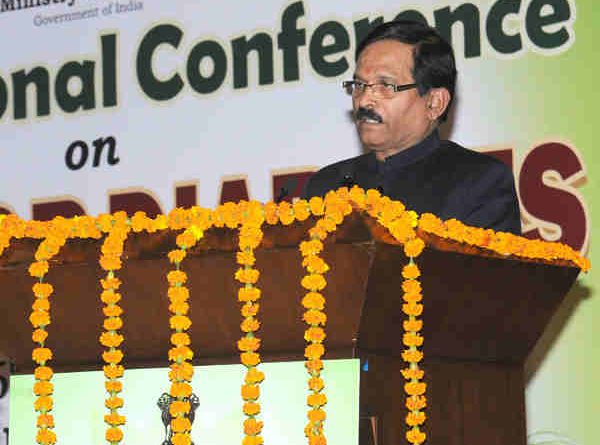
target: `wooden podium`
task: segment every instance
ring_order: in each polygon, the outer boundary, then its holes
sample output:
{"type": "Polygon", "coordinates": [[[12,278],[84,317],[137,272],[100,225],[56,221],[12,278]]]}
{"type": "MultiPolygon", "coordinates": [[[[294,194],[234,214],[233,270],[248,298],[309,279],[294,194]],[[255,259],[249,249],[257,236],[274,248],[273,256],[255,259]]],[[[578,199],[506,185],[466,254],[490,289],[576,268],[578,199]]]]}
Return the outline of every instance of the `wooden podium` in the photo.
{"type": "MultiPolygon", "coordinates": [[[[577,268],[499,258],[486,254],[464,254],[432,237],[419,259],[424,293],[425,380],[428,384],[427,443],[438,445],[522,445],[526,444],[523,363],[578,274],[577,268]]],[[[402,364],[401,266],[406,262],[401,246],[391,243],[385,231],[366,216],[352,214],[327,241],[323,256],[332,267],[327,276],[327,358],[358,357],[364,366],[360,383],[361,414],[378,426],[376,436],[362,435],[361,444],[393,445],[404,443],[405,417],[402,364]]],[[[55,286],[48,343],[55,353],[50,366],[59,371],[99,369],[102,365],[99,339],[102,323],[98,261],[100,241],[69,241],[51,268],[46,280],[55,286]]],[[[237,363],[240,314],[236,296],[238,283],[234,282],[236,230],[211,229],[182,265],[190,278],[192,327],[190,333],[197,364],[237,363]]],[[[165,254],[175,245],[173,233],[162,232],[155,234],[132,234],[127,241],[123,268],[118,274],[123,282],[125,368],[166,366],[169,343],[168,309],[166,273],[170,268],[165,254]]],[[[288,227],[264,225],[264,242],[257,252],[257,264],[262,273],[258,284],[263,290],[260,315],[261,353],[265,361],[302,360],[304,347],[300,280],[303,274],[298,246],[315,220],[308,220],[288,227]]],[[[16,373],[32,373],[30,311],[33,279],[26,273],[38,241],[24,239],[15,241],[0,260],[1,312],[5,321],[0,326],[0,351],[15,361],[16,373]]]]}

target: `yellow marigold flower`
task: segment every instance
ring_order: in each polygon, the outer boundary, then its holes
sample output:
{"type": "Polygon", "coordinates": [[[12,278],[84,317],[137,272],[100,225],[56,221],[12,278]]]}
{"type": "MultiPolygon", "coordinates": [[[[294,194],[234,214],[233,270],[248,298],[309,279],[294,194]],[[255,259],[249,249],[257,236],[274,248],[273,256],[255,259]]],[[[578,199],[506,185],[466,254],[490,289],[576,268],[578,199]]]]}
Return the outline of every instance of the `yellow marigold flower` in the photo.
{"type": "Polygon", "coordinates": [[[237,343],[238,349],[243,352],[248,352],[248,351],[252,352],[258,350],[261,342],[259,338],[253,337],[246,337],[241,338],[237,343]]]}
{"type": "Polygon", "coordinates": [[[416,280],[409,279],[403,281],[402,286],[403,291],[407,293],[420,293],[422,290],[421,284],[416,280]]]}
{"type": "Polygon", "coordinates": [[[123,309],[119,306],[115,304],[111,304],[102,308],[103,314],[107,317],[120,317],[123,313],[123,309]]]}
{"type": "Polygon", "coordinates": [[[118,393],[122,391],[122,382],[117,380],[109,380],[111,381],[106,381],[104,385],[107,392],[112,393],[118,393]]]}
{"type": "Polygon", "coordinates": [[[118,378],[123,376],[124,370],[123,366],[120,365],[110,364],[108,365],[103,366],[103,370],[105,377],[109,379],[113,379],[118,378]]]}
{"type": "Polygon", "coordinates": [[[323,345],[320,343],[309,344],[305,349],[305,357],[309,359],[318,359],[325,353],[325,349],[323,345]]]}
{"type": "Polygon", "coordinates": [[[410,331],[417,332],[421,330],[423,326],[423,324],[422,320],[412,319],[408,320],[403,321],[403,329],[406,331],[410,331]]]}
{"type": "Polygon", "coordinates": [[[425,243],[419,238],[415,238],[405,243],[404,248],[404,252],[407,257],[411,257],[413,258],[419,256],[425,247],[425,243]]]}
{"type": "Polygon", "coordinates": [[[51,411],[53,408],[53,401],[52,397],[48,396],[39,396],[41,397],[37,397],[34,403],[34,408],[36,411],[40,411],[44,412],[51,411]]]}
{"type": "Polygon", "coordinates": [[[43,327],[50,324],[51,320],[48,312],[40,310],[35,310],[30,314],[29,319],[30,323],[35,327],[43,327]]]}
{"type": "Polygon", "coordinates": [[[302,305],[307,309],[312,309],[323,310],[325,303],[325,299],[322,294],[315,292],[309,292],[302,298],[302,305]]]}
{"type": "Polygon", "coordinates": [[[417,428],[414,428],[406,432],[406,438],[408,442],[415,445],[419,445],[423,443],[426,439],[426,434],[422,432],[417,428]]]}
{"type": "Polygon", "coordinates": [[[307,201],[303,199],[299,199],[293,203],[293,209],[295,216],[298,221],[303,221],[307,219],[310,215],[310,207],[307,201]]]}
{"type": "Polygon", "coordinates": [[[304,257],[302,264],[303,267],[306,267],[309,272],[314,273],[323,274],[329,271],[329,267],[323,259],[318,256],[314,255],[309,255],[304,257]]]}
{"type": "Polygon", "coordinates": [[[257,435],[249,435],[244,437],[242,441],[242,445],[261,445],[264,443],[262,437],[257,435]]]}
{"type": "Polygon", "coordinates": [[[241,302],[250,302],[257,301],[261,296],[261,289],[254,287],[243,287],[238,290],[238,300],[241,302]]]}
{"type": "Polygon", "coordinates": [[[411,346],[419,347],[422,346],[423,342],[423,337],[415,333],[411,332],[408,332],[403,335],[403,344],[410,347],[411,346]]]}
{"type": "Polygon", "coordinates": [[[192,393],[192,387],[188,383],[182,382],[172,382],[170,390],[170,396],[180,398],[185,398],[189,397],[192,393]]]}
{"type": "Polygon", "coordinates": [[[101,301],[106,304],[114,304],[118,303],[121,299],[121,294],[113,291],[114,290],[104,290],[101,294],[101,301]]]}
{"type": "Polygon", "coordinates": [[[111,289],[117,289],[120,287],[121,283],[120,279],[119,279],[115,277],[111,277],[113,278],[109,278],[101,279],[101,282],[102,288],[106,290],[111,289]]]}
{"type": "Polygon", "coordinates": [[[243,413],[249,416],[255,416],[260,413],[260,406],[258,403],[254,402],[245,402],[243,406],[243,413]]]}
{"type": "Polygon", "coordinates": [[[314,423],[315,422],[321,422],[325,420],[326,418],[326,412],[321,409],[312,409],[310,410],[309,410],[307,415],[309,420],[314,423]]]}
{"type": "Polygon", "coordinates": [[[189,308],[190,308],[189,304],[185,302],[181,303],[171,303],[169,306],[169,311],[176,314],[181,315],[185,315],[189,312],[189,308]]]}
{"type": "Polygon", "coordinates": [[[175,400],[171,404],[169,408],[169,413],[170,411],[171,416],[175,417],[179,416],[184,415],[190,412],[191,406],[190,408],[190,403],[187,401],[180,401],[175,400]]]}
{"type": "Polygon", "coordinates": [[[425,394],[426,388],[426,384],[422,382],[409,382],[405,383],[404,388],[405,392],[410,396],[421,396],[425,394]]]}
{"type": "Polygon", "coordinates": [[[323,369],[323,364],[322,360],[318,359],[312,359],[314,360],[309,360],[305,362],[305,366],[310,373],[317,372],[323,369]]]}
{"type": "Polygon", "coordinates": [[[170,338],[171,343],[176,346],[188,346],[192,343],[191,342],[190,336],[186,333],[173,333],[170,338]]]}
{"type": "Polygon", "coordinates": [[[261,421],[257,421],[257,420],[253,418],[249,418],[244,421],[243,426],[244,424],[244,432],[246,435],[255,436],[261,433],[263,426],[263,422],[261,421]]]}
{"type": "Polygon", "coordinates": [[[168,292],[167,294],[169,298],[172,303],[181,303],[186,302],[189,298],[189,289],[185,287],[181,286],[173,286],[168,288],[168,292]]]}
{"type": "Polygon", "coordinates": [[[43,343],[46,339],[48,336],[48,332],[43,329],[39,329],[34,330],[32,334],[32,338],[33,342],[39,343],[43,343]]]}
{"type": "Polygon", "coordinates": [[[422,301],[423,297],[421,293],[405,293],[402,298],[405,302],[414,304],[422,301]]]}
{"type": "Polygon", "coordinates": [[[309,445],[327,445],[327,441],[324,435],[318,435],[316,436],[310,436],[308,441],[309,445]]]}
{"type": "Polygon", "coordinates": [[[50,367],[44,366],[39,366],[35,368],[34,372],[34,376],[37,380],[41,380],[46,381],[51,379],[53,375],[53,371],[50,367]]]}
{"type": "Polygon", "coordinates": [[[99,262],[103,270],[108,271],[115,270],[119,270],[122,266],[121,259],[118,257],[108,256],[104,255],[100,258],[99,262]]]}
{"type": "Polygon", "coordinates": [[[49,348],[45,348],[39,347],[32,350],[32,358],[36,363],[41,364],[51,359],[52,357],[52,352],[49,348]]]}
{"type": "Polygon", "coordinates": [[[274,225],[278,223],[278,218],[277,211],[278,207],[277,204],[272,201],[268,201],[270,202],[265,203],[264,207],[265,219],[266,222],[271,225],[274,225]]]}
{"type": "Polygon", "coordinates": [[[403,267],[402,274],[403,277],[408,280],[413,280],[419,277],[420,275],[420,271],[417,265],[413,263],[409,263],[403,267]]]}
{"type": "Polygon", "coordinates": [[[241,363],[243,364],[247,367],[252,367],[258,365],[260,362],[260,355],[256,353],[252,352],[245,352],[241,354],[240,353],[241,363]]]}
{"type": "Polygon", "coordinates": [[[295,216],[292,211],[292,208],[289,202],[285,201],[280,201],[279,206],[278,213],[280,222],[285,226],[292,224],[295,220],[295,216]]]}
{"type": "Polygon", "coordinates": [[[257,331],[260,327],[260,323],[257,319],[251,318],[247,318],[242,321],[240,327],[243,332],[250,332],[257,331]]]}
{"type": "Polygon", "coordinates": [[[313,327],[308,328],[305,332],[304,337],[306,341],[310,341],[314,342],[319,343],[323,342],[326,337],[325,331],[322,328],[313,326],[313,327]]]}
{"type": "Polygon", "coordinates": [[[256,269],[249,269],[241,268],[236,271],[235,275],[235,279],[245,284],[253,284],[257,282],[261,273],[256,269]]]}
{"type": "Polygon", "coordinates": [[[123,320],[119,317],[111,317],[104,320],[103,325],[104,329],[108,331],[120,329],[123,325],[123,320]]]}
{"type": "Polygon", "coordinates": [[[192,325],[191,321],[187,316],[183,315],[175,315],[169,318],[169,320],[171,329],[176,330],[187,330],[192,325]]]}
{"type": "Polygon", "coordinates": [[[42,277],[48,272],[49,266],[47,261],[36,261],[31,264],[29,268],[29,273],[31,276],[40,278],[42,277]]]}
{"type": "Polygon", "coordinates": [[[311,309],[307,311],[303,314],[303,319],[307,324],[314,325],[326,325],[327,317],[325,313],[318,310],[311,309]]]}
{"type": "Polygon", "coordinates": [[[319,216],[324,214],[325,208],[323,199],[319,197],[312,197],[309,201],[309,205],[311,213],[316,216],[319,216]]]}
{"type": "Polygon", "coordinates": [[[263,237],[263,233],[261,228],[254,226],[245,225],[240,228],[239,237],[239,246],[240,250],[245,251],[249,249],[254,249],[258,247],[262,241],[263,237]]]}
{"type": "Polygon", "coordinates": [[[104,351],[102,354],[103,359],[106,363],[113,364],[117,364],[121,362],[123,358],[124,354],[121,350],[116,349],[114,350],[104,351]]]}
{"type": "Polygon", "coordinates": [[[312,240],[306,241],[301,242],[299,248],[301,252],[302,256],[315,255],[319,254],[323,249],[323,245],[322,241],[318,240],[312,240]]]}
{"type": "Polygon", "coordinates": [[[410,363],[416,363],[420,362],[423,358],[423,354],[421,351],[415,350],[407,350],[403,351],[402,356],[403,360],[410,363]]]}
{"type": "Polygon", "coordinates": [[[186,253],[185,251],[180,249],[175,249],[177,250],[173,250],[168,253],[168,258],[170,263],[174,264],[182,262],[185,257],[186,257],[186,253]]]}
{"type": "Polygon", "coordinates": [[[105,434],[105,438],[107,441],[112,443],[121,441],[123,437],[123,433],[120,428],[115,427],[111,427],[106,430],[105,434]]]}
{"type": "Polygon", "coordinates": [[[117,426],[125,424],[126,419],[125,416],[120,415],[116,413],[110,413],[112,414],[105,415],[104,418],[104,422],[112,426],[117,426]]]}
{"type": "Polygon", "coordinates": [[[248,401],[249,400],[255,400],[259,398],[260,394],[260,389],[258,385],[248,385],[246,384],[241,386],[241,395],[243,399],[244,400],[248,401]]]}
{"type": "Polygon", "coordinates": [[[406,368],[401,370],[401,372],[404,378],[408,380],[416,379],[417,380],[421,380],[424,376],[424,371],[418,368],[413,369],[409,368],[406,368]]]}
{"type": "Polygon", "coordinates": [[[185,417],[177,417],[173,419],[172,418],[171,424],[172,430],[176,433],[183,433],[188,431],[191,430],[191,424],[189,419],[185,417]]]}
{"type": "Polygon", "coordinates": [[[36,435],[36,439],[37,443],[45,445],[51,445],[56,443],[56,435],[52,430],[48,429],[39,429],[36,435]]]}
{"type": "Polygon", "coordinates": [[[48,298],[53,292],[53,287],[51,284],[47,283],[39,283],[39,282],[34,284],[32,290],[33,288],[34,295],[39,298],[48,298]]]}
{"type": "Polygon", "coordinates": [[[172,436],[171,441],[173,445],[190,445],[192,444],[191,439],[189,434],[185,433],[176,433],[172,436]]]}
{"type": "Polygon", "coordinates": [[[36,426],[39,428],[54,428],[54,419],[52,415],[48,414],[40,414],[37,418],[36,426]]]}
{"type": "Polygon", "coordinates": [[[327,398],[325,394],[319,393],[314,393],[316,394],[311,394],[307,396],[307,404],[312,407],[319,407],[325,405],[327,402],[327,398]]]}
{"type": "Polygon", "coordinates": [[[103,332],[99,338],[100,344],[107,347],[117,347],[123,342],[124,338],[123,336],[114,332],[103,332]]]}
{"type": "Polygon", "coordinates": [[[417,317],[421,315],[423,311],[423,306],[424,305],[420,304],[406,303],[408,304],[403,304],[402,309],[405,314],[410,315],[417,317]]]}
{"type": "Polygon", "coordinates": [[[245,304],[244,304],[241,309],[241,315],[244,317],[251,317],[256,316],[259,310],[260,306],[258,303],[253,303],[249,302],[245,304]]]}
{"type": "Polygon", "coordinates": [[[319,291],[323,289],[327,283],[325,279],[322,275],[318,274],[310,274],[302,278],[301,284],[303,288],[313,291],[319,291]]]}
{"type": "Polygon", "coordinates": [[[263,381],[265,377],[263,372],[258,370],[255,368],[249,368],[246,373],[245,379],[245,383],[248,384],[252,384],[259,383],[263,381]]]}
{"type": "Polygon", "coordinates": [[[175,363],[170,366],[171,370],[169,373],[169,379],[172,381],[191,381],[194,371],[193,366],[188,362],[183,362],[179,364],[175,363]]]}
{"type": "Polygon", "coordinates": [[[185,272],[178,270],[173,270],[168,273],[167,276],[168,283],[172,286],[176,284],[184,284],[187,280],[187,275],[185,272]]]}
{"type": "Polygon", "coordinates": [[[253,266],[255,264],[256,260],[255,256],[254,255],[251,251],[244,251],[240,252],[237,252],[236,259],[237,259],[237,263],[241,265],[253,266]]]}
{"type": "Polygon", "coordinates": [[[411,396],[406,399],[406,404],[405,404],[408,410],[413,411],[424,409],[427,405],[426,398],[423,396],[418,396],[414,395],[416,396],[411,396]]]}
{"type": "Polygon", "coordinates": [[[315,391],[317,392],[322,390],[324,387],[324,381],[319,377],[311,377],[308,382],[308,386],[310,390],[315,391]]]}
{"type": "Polygon", "coordinates": [[[183,249],[192,247],[196,244],[197,240],[195,235],[190,231],[187,230],[182,233],[179,234],[176,238],[176,243],[179,247],[183,249]]]}
{"type": "Polygon", "coordinates": [[[168,357],[170,361],[176,361],[189,360],[193,359],[193,351],[189,347],[185,346],[179,346],[170,349],[168,353],[168,357]]]}
{"type": "Polygon", "coordinates": [[[136,211],[130,220],[132,230],[137,233],[142,232],[140,231],[146,230],[150,223],[150,219],[147,216],[145,212],[141,211],[136,211]]]}
{"type": "Polygon", "coordinates": [[[47,381],[37,381],[34,385],[34,394],[38,396],[47,396],[52,394],[53,392],[53,388],[54,388],[52,383],[47,381]]]}

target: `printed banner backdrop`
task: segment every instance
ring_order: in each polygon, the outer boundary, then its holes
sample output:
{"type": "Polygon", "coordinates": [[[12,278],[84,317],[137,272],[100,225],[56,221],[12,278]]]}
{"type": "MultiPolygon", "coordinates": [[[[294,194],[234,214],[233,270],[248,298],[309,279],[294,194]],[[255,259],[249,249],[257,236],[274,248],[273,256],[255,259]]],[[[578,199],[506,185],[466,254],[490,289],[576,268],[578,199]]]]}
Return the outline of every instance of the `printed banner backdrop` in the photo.
{"type": "MultiPolygon", "coordinates": [[[[282,194],[297,195],[308,173],[326,164],[361,152],[349,113],[351,100],[340,89],[340,82],[353,76],[355,42],[380,18],[387,20],[399,15],[428,21],[453,41],[459,68],[458,98],[452,120],[443,133],[469,148],[490,151],[512,165],[517,180],[526,235],[566,243],[589,254],[594,268],[598,258],[591,246],[593,203],[600,195],[597,173],[600,157],[592,142],[592,106],[600,101],[595,81],[599,12],[590,0],[488,0],[484,1],[414,0],[409,4],[381,0],[333,2],[265,0],[261,2],[236,2],[123,0],[119,1],[66,0],[61,2],[2,0],[0,4],[0,36],[7,45],[0,54],[0,148],[3,160],[0,178],[0,207],[28,218],[48,218],[58,212],[95,214],[121,209],[167,212],[176,205],[216,206],[221,200],[248,197],[264,201],[282,194]]],[[[600,279],[594,271],[578,281],[526,364],[529,443],[600,443],[600,432],[593,427],[600,393],[595,377],[600,371],[599,345],[592,340],[598,333],[600,279]]]]}

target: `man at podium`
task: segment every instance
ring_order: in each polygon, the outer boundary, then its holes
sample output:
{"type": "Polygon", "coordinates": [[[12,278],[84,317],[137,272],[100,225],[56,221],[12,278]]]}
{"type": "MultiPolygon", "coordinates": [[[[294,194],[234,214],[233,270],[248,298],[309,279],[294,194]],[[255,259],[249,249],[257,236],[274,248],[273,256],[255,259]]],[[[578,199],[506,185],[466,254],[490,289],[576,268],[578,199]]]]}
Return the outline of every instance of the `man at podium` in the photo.
{"type": "Polygon", "coordinates": [[[521,234],[519,206],[512,173],[504,163],[490,156],[467,149],[453,142],[440,140],[438,126],[446,121],[454,98],[456,78],[455,60],[452,48],[433,28],[418,22],[406,21],[392,21],[378,26],[358,45],[356,53],[357,63],[353,79],[343,82],[343,87],[352,99],[353,113],[359,137],[366,150],[365,154],[324,167],[311,178],[305,189],[305,197],[322,196],[328,191],[344,186],[358,185],[365,189],[376,188],[389,197],[403,202],[407,207],[419,213],[430,212],[443,219],[456,218],[469,225],[521,234]]]}

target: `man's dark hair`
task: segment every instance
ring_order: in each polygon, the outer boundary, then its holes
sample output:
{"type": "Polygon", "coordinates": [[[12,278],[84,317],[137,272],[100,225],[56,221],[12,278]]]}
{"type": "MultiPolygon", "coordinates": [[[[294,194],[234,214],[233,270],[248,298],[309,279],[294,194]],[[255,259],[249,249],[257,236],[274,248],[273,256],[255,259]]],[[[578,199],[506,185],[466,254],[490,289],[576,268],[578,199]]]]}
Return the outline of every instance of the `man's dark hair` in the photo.
{"type": "Polygon", "coordinates": [[[450,101],[446,109],[439,119],[442,123],[446,120],[454,98],[456,78],[457,72],[452,48],[439,34],[434,28],[420,22],[404,20],[396,20],[379,25],[373,29],[359,44],[356,51],[356,60],[367,46],[375,42],[383,40],[395,40],[407,44],[414,45],[413,56],[414,65],[412,74],[419,93],[422,97],[432,88],[446,87],[450,94],[450,101]]]}

